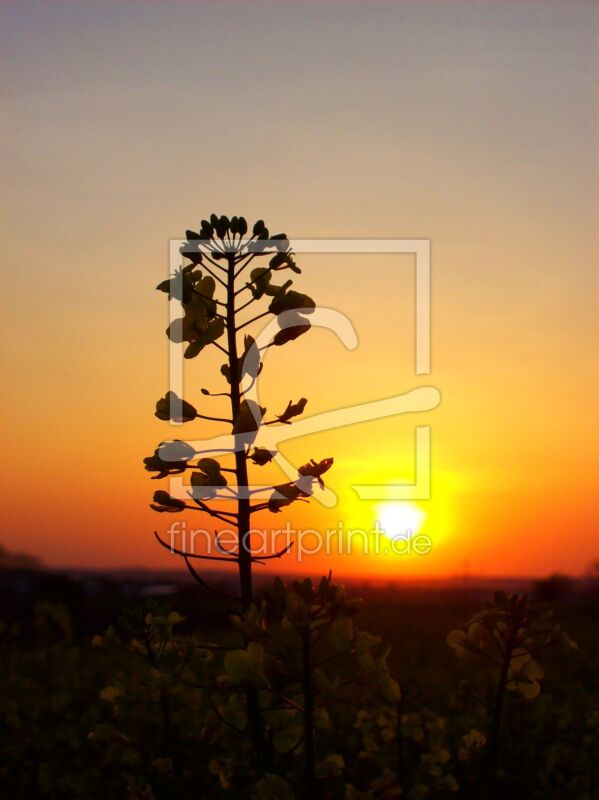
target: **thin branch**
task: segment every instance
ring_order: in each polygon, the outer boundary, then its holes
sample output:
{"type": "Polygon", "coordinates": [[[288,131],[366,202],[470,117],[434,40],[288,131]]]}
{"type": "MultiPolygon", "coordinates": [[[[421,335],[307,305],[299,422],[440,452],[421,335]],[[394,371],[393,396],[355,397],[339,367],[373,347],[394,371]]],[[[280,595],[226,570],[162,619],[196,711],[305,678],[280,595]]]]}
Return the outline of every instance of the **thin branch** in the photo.
{"type": "Polygon", "coordinates": [[[181,550],[170,545],[166,542],[162,540],[158,533],[154,532],[156,538],[161,545],[172,553],[184,557],[204,560],[223,561],[229,563],[238,561],[238,559],[226,556],[214,556],[191,553],[181,550]]]}
{"type": "Polygon", "coordinates": [[[229,549],[223,546],[220,541],[220,535],[222,535],[222,532],[215,531],[215,546],[218,551],[224,554],[228,554],[233,556],[238,557],[239,553],[233,550],[234,549],[229,549]]]}
{"type": "Polygon", "coordinates": [[[264,556],[255,557],[251,556],[251,560],[256,562],[261,561],[265,561],[280,558],[288,552],[290,551],[293,546],[294,542],[292,542],[281,550],[273,554],[264,556]]]}
{"type": "Polygon", "coordinates": [[[243,328],[262,318],[272,313],[270,311],[266,311],[254,317],[248,321],[242,324],[236,328],[236,332],[240,331],[243,328]]]}
{"type": "MultiPolygon", "coordinates": [[[[232,448],[215,448],[211,449],[201,450],[196,450],[195,453],[197,455],[202,455],[206,453],[234,453],[236,449],[232,448]]],[[[218,395],[213,395],[216,396],[218,395]]]]}
{"type": "MultiPolygon", "coordinates": [[[[202,267],[204,264],[204,260],[208,261],[211,265],[217,268],[226,273],[227,272],[226,268],[219,264],[213,259],[205,253],[203,253],[202,267]]],[[[224,253],[224,250],[220,248],[216,248],[219,252],[224,253]]]]}
{"type": "Polygon", "coordinates": [[[216,706],[209,692],[207,692],[207,697],[211,706],[213,711],[219,720],[229,728],[237,735],[242,738],[249,740],[252,738],[242,730],[238,728],[227,720],[220,712],[216,706]]]}
{"type": "Polygon", "coordinates": [[[262,504],[258,504],[251,506],[250,507],[250,513],[252,513],[263,510],[267,509],[270,505],[267,503],[260,503],[262,504]]]}
{"type": "Polygon", "coordinates": [[[248,265],[259,253],[250,253],[249,256],[244,254],[243,258],[247,259],[244,264],[243,263],[235,273],[234,277],[236,280],[241,273],[248,265]]]}
{"type": "Polygon", "coordinates": [[[225,356],[228,356],[228,350],[215,341],[212,341],[211,344],[212,344],[222,351],[225,356]]]}
{"type": "Polygon", "coordinates": [[[281,710],[285,709],[288,710],[292,708],[303,713],[304,711],[303,707],[296,703],[290,698],[283,695],[278,696],[288,705],[282,706],[276,706],[264,707],[270,710],[281,710]]]}
{"type": "MultiPolygon", "coordinates": [[[[255,283],[255,281],[251,281],[246,284],[235,292],[235,296],[245,290],[249,289],[251,283],[255,283]]],[[[271,266],[265,268],[266,272],[262,273],[261,279],[265,276],[267,272],[272,274],[274,270],[271,266]]],[[[271,252],[264,252],[256,255],[262,255],[271,256],[275,255],[271,252]]],[[[289,283],[292,283],[291,279],[289,279],[289,283]]]]}
{"type": "MultiPolygon", "coordinates": [[[[237,514],[233,512],[221,511],[223,510],[218,511],[211,509],[205,502],[198,498],[194,498],[192,492],[188,492],[188,496],[190,496],[199,507],[203,511],[213,516],[219,517],[223,521],[229,524],[230,520],[224,519],[219,515],[229,516],[236,520],[237,514]]],[[[186,504],[186,508],[194,508],[187,506],[186,504]]]]}
{"type": "MultiPolygon", "coordinates": [[[[205,396],[216,397],[230,397],[230,393],[226,392],[217,393],[209,392],[207,390],[204,392],[205,396]]],[[[227,452],[235,452],[232,449],[227,452]]]]}
{"type": "MultiPolygon", "coordinates": [[[[210,269],[203,264],[205,270],[217,281],[224,287],[227,288],[227,286],[225,282],[217,275],[210,269]]],[[[218,266],[220,265],[216,265],[214,266],[218,266]]]]}
{"type": "MultiPolygon", "coordinates": [[[[230,593],[225,590],[216,588],[207,583],[199,574],[190,561],[187,555],[184,555],[183,558],[188,569],[193,578],[205,589],[215,595],[223,597],[240,603],[241,599],[237,594],[230,593]]],[[[205,646],[209,649],[230,649],[217,645],[205,646]]]]}
{"type": "Polygon", "coordinates": [[[212,421],[223,422],[229,424],[233,424],[233,420],[227,418],[223,418],[204,415],[196,412],[196,418],[200,418],[205,420],[212,421]]]}
{"type": "MultiPolygon", "coordinates": [[[[215,303],[224,307],[226,307],[226,303],[217,299],[204,294],[198,291],[197,289],[193,288],[193,292],[200,297],[215,303]]],[[[226,318],[222,315],[219,314],[215,315],[221,318],[226,318]]]]}
{"type": "Polygon", "coordinates": [[[236,314],[240,313],[242,311],[246,308],[253,303],[258,301],[260,298],[253,297],[237,309],[236,310],[236,314]]]}

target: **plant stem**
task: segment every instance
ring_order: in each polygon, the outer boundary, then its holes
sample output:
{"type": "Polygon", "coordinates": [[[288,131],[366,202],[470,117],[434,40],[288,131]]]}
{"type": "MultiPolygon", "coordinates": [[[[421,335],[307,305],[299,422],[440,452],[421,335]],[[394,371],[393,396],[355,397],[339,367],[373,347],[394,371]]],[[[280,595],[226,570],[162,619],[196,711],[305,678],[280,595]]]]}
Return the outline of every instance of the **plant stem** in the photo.
{"type": "MultiPolygon", "coordinates": [[[[232,418],[234,422],[240,410],[241,399],[239,359],[236,336],[235,287],[235,259],[233,254],[227,254],[227,302],[226,321],[228,349],[228,361],[230,381],[230,395],[232,418]]],[[[250,521],[250,502],[249,495],[237,499],[238,564],[242,610],[247,611],[253,601],[252,572],[251,552],[249,539],[250,521]]],[[[259,689],[248,687],[246,691],[247,714],[250,733],[255,749],[257,758],[258,772],[262,775],[266,768],[266,748],[260,706],[259,689]]],[[[244,446],[236,439],[235,446],[235,472],[238,487],[248,487],[247,459],[244,446]]]]}
{"type": "Polygon", "coordinates": [[[303,720],[304,734],[303,738],[304,758],[305,786],[306,799],[313,800],[318,797],[315,774],[314,731],[314,691],[312,681],[311,646],[310,637],[310,628],[306,627],[302,632],[302,667],[303,689],[303,720]]]}
{"type": "Polygon", "coordinates": [[[519,618],[512,621],[512,627],[506,643],[496,694],[489,740],[487,774],[487,788],[489,797],[493,798],[496,784],[503,711],[508,673],[517,633],[520,622],[519,618]]]}
{"type": "MultiPolygon", "coordinates": [[[[169,754],[171,761],[176,784],[179,791],[182,789],[182,767],[180,761],[178,747],[178,739],[173,726],[168,691],[162,687],[159,691],[159,703],[163,720],[164,740],[165,751],[169,754]]],[[[159,660],[153,648],[149,636],[145,635],[142,638],[146,647],[149,662],[153,669],[159,670],[160,666],[159,660]]]]}
{"type": "MultiPolygon", "coordinates": [[[[227,306],[227,323],[228,361],[230,381],[230,395],[232,418],[234,421],[239,413],[241,398],[239,375],[239,358],[237,348],[234,299],[235,295],[235,262],[233,254],[228,254],[227,306]]],[[[250,503],[249,498],[239,498],[237,504],[237,519],[240,589],[243,610],[246,611],[252,603],[253,597],[250,543],[248,539],[248,533],[250,526],[250,503]]],[[[247,462],[244,449],[236,440],[235,447],[235,469],[238,487],[247,487],[248,483],[247,462]]]]}

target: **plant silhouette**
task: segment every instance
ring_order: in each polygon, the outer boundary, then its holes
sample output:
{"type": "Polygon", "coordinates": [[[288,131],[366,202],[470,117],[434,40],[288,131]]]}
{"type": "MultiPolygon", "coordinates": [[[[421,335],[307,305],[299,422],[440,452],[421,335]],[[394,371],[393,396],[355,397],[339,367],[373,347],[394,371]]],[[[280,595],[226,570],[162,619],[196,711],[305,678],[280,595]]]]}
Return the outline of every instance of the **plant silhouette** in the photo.
{"type": "MultiPolygon", "coordinates": [[[[249,464],[258,469],[271,461],[276,452],[255,445],[261,425],[288,424],[303,412],[308,399],[291,400],[280,414],[266,420],[266,409],[247,396],[262,370],[262,352],[268,348],[288,345],[310,330],[309,316],[316,306],[312,298],[291,288],[294,279],[288,278],[281,283],[272,280],[275,273],[300,274],[286,233],[271,234],[262,220],[255,222],[250,236],[245,218],[211,215],[209,220],[202,220],[199,232],[188,230],[181,253],[189,262],[156,288],[181,304],[183,315],[168,326],[167,335],[174,343],[186,343],[185,359],[197,358],[207,346],[215,347],[226,357],[220,371],[226,390],[214,393],[202,387],[202,399],[223,398],[229,401],[224,417],[198,411],[195,405],[170,391],[156,403],[156,417],[184,424],[197,419],[230,425],[234,446],[215,459],[212,452],[199,452],[183,441],[163,442],[145,462],[146,469],[161,478],[190,471],[190,502],[172,496],[165,490],[155,491],[152,506],[157,512],[175,513],[192,510],[220,521],[236,530],[236,547],[227,549],[219,540],[219,533],[215,532],[216,555],[180,549],[155,534],[161,545],[182,557],[191,575],[201,586],[217,594],[225,594],[240,603],[242,613],[249,610],[254,599],[252,565],[283,557],[293,545],[289,544],[277,552],[253,554],[250,536],[252,514],[267,510],[272,513],[312,495],[314,482],[323,486],[322,476],[331,466],[334,459],[312,460],[299,468],[297,479],[274,486],[266,502],[252,502],[253,491],[249,481],[249,464]],[[240,591],[236,596],[211,586],[193,563],[201,560],[237,565],[240,591]],[[269,315],[277,318],[280,328],[270,341],[259,349],[254,338],[243,330],[269,315]],[[233,466],[223,466],[223,460],[233,457],[233,466]],[[234,503],[234,511],[222,507],[234,503]]],[[[266,757],[258,689],[247,687],[248,718],[259,761],[263,764],[266,757]]]]}
{"type": "Polygon", "coordinates": [[[288,424],[305,410],[307,399],[291,400],[281,413],[266,420],[266,410],[248,395],[262,369],[262,353],[266,348],[287,346],[310,329],[309,316],[316,306],[312,298],[291,288],[293,281],[290,277],[280,283],[272,279],[275,273],[301,274],[285,233],[271,235],[263,220],[256,221],[249,236],[245,218],[212,215],[209,220],[202,220],[199,233],[188,230],[180,253],[190,262],[156,287],[181,303],[183,316],[169,325],[167,336],[175,343],[186,343],[185,359],[197,358],[209,345],[217,348],[226,358],[219,371],[226,384],[225,391],[214,393],[201,388],[202,399],[227,398],[229,407],[224,417],[198,411],[195,405],[169,392],[156,403],[156,417],[185,424],[196,419],[232,425],[233,447],[216,458],[181,441],[163,442],[152,456],[145,459],[146,469],[161,478],[190,471],[190,503],[174,497],[164,490],[155,491],[152,507],[159,512],[198,511],[236,529],[237,545],[231,550],[219,545],[216,533],[218,555],[202,554],[174,548],[156,534],[161,544],[181,556],[193,576],[202,586],[211,588],[193,564],[195,560],[209,560],[236,564],[239,574],[239,602],[246,611],[253,601],[252,565],[283,556],[291,545],[277,552],[253,556],[250,539],[251,517],[259,511],[279,512],[283,507],[312,496],[314,481],[322,485],[322,475],[332,466],[333,458],[309,462],[299,469],[297,479],[273,487],[270,497],[264,502],[253,502],[249,478],[249,466],[261,468],[272,460],[275,452],[255,445],[261,425],[288,424]],[[252,324],[270,316],[278,317],[279,329],[270,342],[259,348],[251,335],[241,333],[252,324]],[[223,466],[222,459],[233,456],[234,466],[223,466]],[[256,306],[264,307],[257,313],[253,313],[256,306]]]}

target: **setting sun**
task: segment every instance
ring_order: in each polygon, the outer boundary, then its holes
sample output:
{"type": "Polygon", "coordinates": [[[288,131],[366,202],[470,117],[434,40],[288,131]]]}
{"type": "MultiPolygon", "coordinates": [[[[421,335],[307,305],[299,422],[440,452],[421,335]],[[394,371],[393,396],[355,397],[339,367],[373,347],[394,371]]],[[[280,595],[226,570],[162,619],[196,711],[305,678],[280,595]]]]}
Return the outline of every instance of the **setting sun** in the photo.
{"type": "Polygon", "coordinates": [[[377,506],[377,519],[383,533],[389,538],[392,539],[409,536],[419,532],[423,526],[426,515],[423,511],[411,503],[401,502],[395,502],[391,503],[383,503],[377,506]]]}

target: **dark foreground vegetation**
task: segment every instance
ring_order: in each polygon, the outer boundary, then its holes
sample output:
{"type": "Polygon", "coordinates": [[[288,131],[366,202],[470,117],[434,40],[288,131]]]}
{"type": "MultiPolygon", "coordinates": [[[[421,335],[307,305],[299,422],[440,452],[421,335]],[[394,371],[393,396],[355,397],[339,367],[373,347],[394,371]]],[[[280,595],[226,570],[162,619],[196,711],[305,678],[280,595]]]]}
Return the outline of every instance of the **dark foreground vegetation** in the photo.
{"type": "Polygon", "coordinates": [[[0,571],[2,589],[0,727],[0,786],[10,798],[258,798],[328,798],[463,797],[592,798],[597,796],[599,721],[599,608],[595,591],[553,582],[538,585],[535,594],[552,602],[533,606],[540,616],[530,620],[531,604],[521,597],[484,592],[491,605],[480,616],[481,596],[471,588],[342,589],[331,582],[263,585],[259,595],[264,601],[230,626],[226,603],[185,582],[97,576],[77,577],[24,570],[0,571]],[[512,651],[502,685],[500,649],[488,635],[497,625],[505,645],[514,613],[531,628],[512,651]],[[246,686],[259,690],[265,732],[247,730],[246,686]]]}

